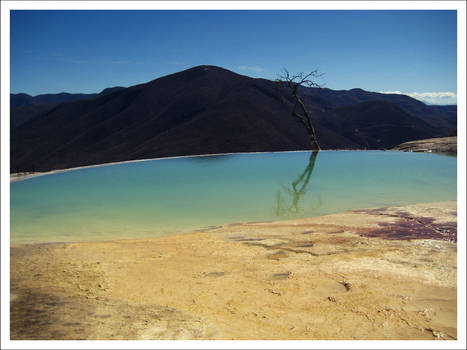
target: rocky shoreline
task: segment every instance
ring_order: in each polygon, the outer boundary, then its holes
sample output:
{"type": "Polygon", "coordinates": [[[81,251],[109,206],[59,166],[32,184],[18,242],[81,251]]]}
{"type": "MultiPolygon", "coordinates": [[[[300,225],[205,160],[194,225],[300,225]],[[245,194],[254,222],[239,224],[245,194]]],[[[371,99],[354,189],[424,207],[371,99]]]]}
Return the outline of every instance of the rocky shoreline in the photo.
{"type": "Polygon", "coordinates": [[[417,152],[440,153],[457,155],[457,137],[445,137],[441,138],[436,138],[421,140],[406,142],[399,145],[392,149],[395,150],[410,152],[417,152]]]}

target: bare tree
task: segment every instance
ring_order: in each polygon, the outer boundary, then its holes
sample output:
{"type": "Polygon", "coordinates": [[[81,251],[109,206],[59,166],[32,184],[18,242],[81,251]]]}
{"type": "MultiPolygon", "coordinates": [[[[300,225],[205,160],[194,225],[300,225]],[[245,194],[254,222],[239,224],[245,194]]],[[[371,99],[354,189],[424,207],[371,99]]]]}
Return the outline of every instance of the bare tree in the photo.
{"type": "Polygon", "coordinates": [[[306,107],[302,98],[299,94],[298,90],[300,86],[315,87],[321,87],[314,81],[321,76],[316,69],[308,74],[302,73],[291,75],[285,67],[282,74],[278,77],[277,81],[280,87],[284,85],[289,89],[295,101],[292,113],[292,115],[300,121],[304,126],[309,136],[311,145],[313,151],[319,151],[320,149],[312,122],[310,114],[306,107]]]}

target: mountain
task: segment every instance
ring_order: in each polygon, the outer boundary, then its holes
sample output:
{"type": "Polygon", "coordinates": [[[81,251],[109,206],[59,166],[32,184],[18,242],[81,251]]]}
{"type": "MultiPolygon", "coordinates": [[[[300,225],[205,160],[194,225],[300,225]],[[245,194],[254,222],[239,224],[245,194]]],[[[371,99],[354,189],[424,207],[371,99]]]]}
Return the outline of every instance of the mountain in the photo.
{"type": "Polygon", "coordinates": [[[63,93],[51,94],[44,94],[33,96],[24,93],[14,94],[10,94],[10,108],[11,128],[13,129],[22,124],[36,115],[51,109],[61,103],[71,102],[81,100],[87,100],[123,89],[123,87],[115,87],[111,88],[107,88],[98,93],[89,94],[79,93],[75,94],[62,92],[63,93]]]}
{"type": "MultiPolygon", "coordinates": [[[[51,109],[40,112],[11,131],[11,171],[38,171],[126,160],[185,155],[234,152],[305,150],[309,149],[308,135],[300,124],[291,116],[292,98],[289,93],[279,94],[277,84],[269,80],[249,78],[215,66],[199,66],[145,83],[127,88],[118,88],[92,97],[54,105],[51,109]]],[[[307,90],[305,100],[311,112],[320,145],[324,149],[386,149],[409,140],[445,136],[449,127],[448,117],[440,112],[431,112],[426,121],[423,115],[414,115],[393,101],[365,99],[365,91],[347,93],[349,97],[333,95],[331,90],[324,97],[321,91],[307,90]],[[354,97],[354,102],[342,102],[354,97]],[[447,126],[440,128],[437,124],[447,126]]]]}
{"type": "Polygon", "coordinates": [[[43,94],[35,96],[31,96],[27,94],[22,93],[16,94],[10,94],[10,105],[13,107],[28,106],[48,104],[58,104],[66,102],[70,102],[80,100],[86,100],[94,98],[98,96],[105,95],[125,88],[123,87],[114,87],[110,88],[106,88],[99,93],[84,94],[86,93],[68,93],[64,92],[55,94],[43,94]]]}
{"type": "Polygon", "coordinates": [[[369,101],[386,101],[396,105],[411,115],[419,117],[437,127],[442,128],[444,132],[450,133],[457,128],[457,106],[449,105],[445,106],[431,105],[427,105],[420,101],[406,95],[396,94],[387,94],[367,91],[357,88],[349,90],[334,90],[323,88],[303,88],[302,91],[306,96],[320,97],[339,107],[347,107],[356,104],[369,101]]]}
{"type": "Polygon", "coordinates": [[[396,105],[386,101],[368,101],[349,106],[335,108],[333,112],[321,120],[320,124],[332,130],[339,130],[340,134],[367,149],[376,149],[387,148],[388,145],[401,143],[409,139],[419,139],[423,138],[427,135],[437,133],[437,129],[425,121],[414,117],[396,105]]]}

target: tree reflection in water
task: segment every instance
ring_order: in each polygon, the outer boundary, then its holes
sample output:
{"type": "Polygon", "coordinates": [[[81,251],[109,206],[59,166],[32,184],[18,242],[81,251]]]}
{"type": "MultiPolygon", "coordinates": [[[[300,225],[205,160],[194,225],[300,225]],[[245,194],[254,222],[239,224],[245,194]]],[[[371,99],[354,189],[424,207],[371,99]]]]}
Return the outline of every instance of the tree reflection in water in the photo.
{"type": "MultiPolygon", "coordinates": [[[[317,157],[319,151],[315,151],[311,153],[308,165],[300,176],[294,181],[292,182],[291,187],[283,186],[283,191],[278,191],[276,198],[276,216],[291,216],[296,215],[303,211],[299,206],[299,202],[302,196],[306,193],[307,187],[310,181],[317,157]]],[[[321,200],[318,198],[316,205],[310,209],[315,209],[320,206],[321,200]]]]}

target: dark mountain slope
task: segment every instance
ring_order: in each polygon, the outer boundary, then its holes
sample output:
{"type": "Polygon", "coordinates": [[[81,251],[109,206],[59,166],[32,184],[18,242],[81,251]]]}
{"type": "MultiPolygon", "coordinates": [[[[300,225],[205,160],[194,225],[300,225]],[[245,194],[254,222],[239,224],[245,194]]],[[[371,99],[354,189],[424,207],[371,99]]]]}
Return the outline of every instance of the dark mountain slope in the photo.
{"type": "Polygon", "coordinates": [[[96,94],[73,94],[69,93],[47,94],[32,96],[23,93],[17,94],[10,94],[10,114],[11,128],[13,129],[36,116],[46,111],[50,110],[57,105],[63,103],[81,100],[88,100],[123,89],[123,87],[115,87],[111,88],[107,88],[96,94]]]}
{"type": "MultiPolygon", "coordinates": [[[[291,96],[286,94],[281,97],[274,82],[242,76],[221,68],[212,66],[200,66],[154,80],[148,83],[114,91],[86,100],[63,103],[39,114],[12,131],[11,152],[11,171],[39,171],[116,161],[181,155],[235,152],[300,150],[309,149],[308,137],[302,126],[291,115],[291,96]]],[[[405,141],[438,136],[440,131],[389,102],[377,102],[339,108],[325,98],[309,95],[306,100],[312,112],[319,141],[323,149],[348,148],[388,148],[405,141]]]]}
{"type": "Polygon", "coordinates": [[[55,106],[53,105],[48,105],[42,104],[40,105],[27,105],[15,107],[10,107],[10,129],[12,130],[29,120],[35,117],[35,116],[51,109],[55,106]]]}
{"type": "Polygon", "coordinates": [[[300,126],[288,117],[288,108],[274,97],[274,87],[271,82],[257,80],[237,75],[223,69],[203,66],[162,78],[87,101],[78,101],[60,105],[20,126],[12,133],[12,170],[32,168],[40,170],[131,159],[188,154],[248,151],[263,151],[297,149],[307,149],[307,136],[300,126]],[[266,90],[259,91],[257,85],[266,90]]]}
{"type": "Polygon", "coordinates": [[[47,104],[58,104],[67,102],[71,102],[79,100],[86,100],[94,98],[100,95],[105,95],[109,93],[124,89],[123,87],[114,87],[112,88],[107,88],[98,93],[84,94],[86,93],[65,93],[65,92],[53,94],[43,94],[35,96],[28,95],[23,93],[15,94],[10,94],[10,106],[12,107],[29,106],[47,104]]]}
{"type": "Polygon", "coordinates": [[[427,105],[420,101],[406,95],[396,94],[386,94],[366,91],[362,89],[340,90],[333,90],[325,88],[303,88],[302,90],[305,95],[321,98],[339,107],[346,107],[363,102],[372,101],[385,101],[393,103],[411,115],[419,118],[441,129],[446,133],[452,133],[457,127],[457,106],[447,106],[427,105]]]}
{"type": "Polygon", "coordinates": [[[368,149],[378,149],[392,147],[408,139],[422,139],[432,135],[437,136],[443,134],[437,128],[422,120],[412,116],[397,106],[387,101],[369,101],[346,107],[336,108],[331,114],[320,120],[320,123],[330,129],[339,130],[341,135],[368,149]]]}

